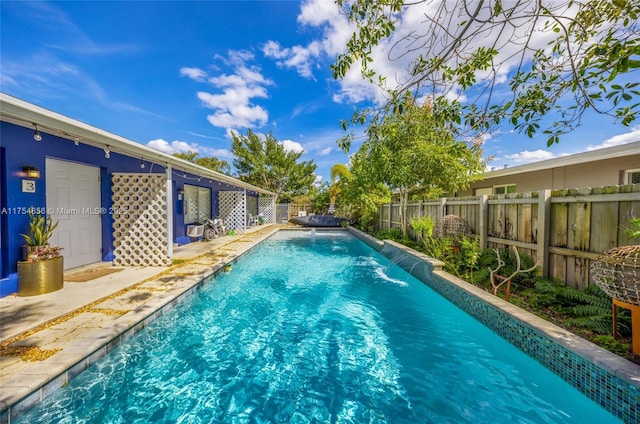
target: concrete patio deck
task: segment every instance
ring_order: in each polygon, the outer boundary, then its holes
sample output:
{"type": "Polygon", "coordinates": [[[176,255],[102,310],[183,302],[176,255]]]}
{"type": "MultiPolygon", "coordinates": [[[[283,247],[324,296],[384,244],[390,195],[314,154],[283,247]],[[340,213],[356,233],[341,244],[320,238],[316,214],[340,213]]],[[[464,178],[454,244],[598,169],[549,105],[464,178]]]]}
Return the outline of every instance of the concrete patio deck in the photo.
{"type": "MultiPolygon", "coordinates": [[[[29,297],[8,296],[0,299],[0,424],[7,424],[106,354],[122,341],[132,336],[179,301],[191,294],[203,279],[213,275],[230,262],[278,230],[282,225],[266,225],[249,228],[245,235],[227,236],[207,242],[196,242],[176,248],[173,255],[174,265],[170,267],[123,268],[119,271],[84,282],[65,281],[64,288],[53,293],[29,297]]],[[[65,273],[65,279],[78,272],[65,273]]]]}

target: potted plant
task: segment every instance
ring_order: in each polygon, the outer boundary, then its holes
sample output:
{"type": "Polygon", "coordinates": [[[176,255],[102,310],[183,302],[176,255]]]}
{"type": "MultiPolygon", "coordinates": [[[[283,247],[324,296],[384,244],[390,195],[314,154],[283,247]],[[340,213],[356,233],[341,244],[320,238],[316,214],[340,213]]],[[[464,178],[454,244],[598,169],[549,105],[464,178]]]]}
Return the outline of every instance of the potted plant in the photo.
{"type": "Polygon", "coordinates": [[[59,222],[54,222],[50,216],[37,214],[29,210],[29,232],[21,235],[26,241],[24,260],[18,262],[18,296],[29,296],[47,293],[61,289],[63,285],[63,258],[60,254],[61,248],[57,246],[50,246],[49,241],[59,222]]]}

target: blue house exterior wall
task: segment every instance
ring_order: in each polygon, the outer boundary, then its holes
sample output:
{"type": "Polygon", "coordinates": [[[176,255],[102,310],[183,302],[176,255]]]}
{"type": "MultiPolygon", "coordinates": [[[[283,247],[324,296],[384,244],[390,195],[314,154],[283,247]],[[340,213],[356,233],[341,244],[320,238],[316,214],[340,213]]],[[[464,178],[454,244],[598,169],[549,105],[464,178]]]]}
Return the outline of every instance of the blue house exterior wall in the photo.
{"type": "MultiPolygon", "coordinates": [[[[184,190],[184,184],[211,189],[211,202],[210,209],[212,217],[217,217],[220,213],[218,192],[223,191],[237,191],[241,189],[232,185],[207,178],[201,178],[198,176],[187,172],[179,171],[174,171],[172,177],[174,206],[174,242],[180,245],[189,243],[191,240],[187,235],[187,227],[193,224],[185,223],[184,208],[184,201],[177,198],[179,189],[184,190]]],[[[259,197],[256,192],[247,191],[247,196],[259,197]]]]}
{"type": "MultiPolygon", "coordinates": [[[[7,215],[0,213],[0,277],[4,276],[5,274],[4,270],[8,269],[8,258],[5,254],[8,249],[7,215]]],[[[0,137],[0,211],[5,207],[7,199],[6,196],[6,179],[4,170],[6,169],[5,154],[5,148],[1,145],[2,141],[0,137]]],[[[0,291],[0,297],[4,296],[0,291]]]]}
{"type": "MultiPolygon", "coordinates": [[[[115,172],[128,173],[143,173],[166,174],[165,164],[152,163],[143,159],[112,152],[107,159],[102,148],[81,144],[77,146],[71,140],[41,132],[42,138],[40,142],[34,140],[32,129],[5,122],[0,123],[0,297],[17,291],[17,262],[21,260],[23,240],[20,234],[28,231],[28,209],[32,207],[44,209],[46,205],[46,186],[45,179],[47,158],[70,161],[100,168],[101,206],[108,211],[112,205],[111,174],[115,172]],[[22,193],[23,166],[31,166],[40,170],[41,176],[36,181],[36,193],[22,193]],[[141,159],[146,164],[143,170],[140,165],[141,159]]],[[[203,178],[188,172],[174,170],[172,174],[173,191],[172,195],[173,209],[173,241],[182,244],[189,242],[186,232],[187,226],[184,222],[182,201],[178,201],[178,190],[188,184],[211,188],[211,210],[213,216],[219,215],[218,190],[240,190],[228,184],[203,178]]],[[[101,218],[102,244],[102,261],[113,261],[113,216],[106,212],[101,218]]],[[[257,193],[247,192],[248,195],[257,196],[257,193]]]]}
{"type": "MultiPolygon", "coordinates": [[[[27,232],[29,219],[26,211],[31,207],[46,209],[45,175],[46,171],[46,158],[65,160],[100,168],[101,206],[108,210],[112,206],[111,193],[111,180],[110,176],[112,172],[140,172],[140,159],[128,157],[113,152],[108,159],[102,149],[82,144],[76,146],[69,140],[43,133],[43,139],[40,143],[33,139],[33,133],[30,129],[3,122],[0,129],[6,156],[6,165],[4,176],[6,180],[7,198],[6,204],[8,232],[8,257],[11,271],[15,273],[16,263],[20,259],[23,240],[20,234],[27,232]],[[36,182],[36,193],[22,193],[22,166],[33,166],[40,170],[41,176],[36,182]]],[[[102,250],[104,260],[109,260],[113,250],[112,239],[112,216],[108,214],[102,215],[102,250]]],[[[164,168],[156,165],[152,173],[165,173],[164,168]]]]}

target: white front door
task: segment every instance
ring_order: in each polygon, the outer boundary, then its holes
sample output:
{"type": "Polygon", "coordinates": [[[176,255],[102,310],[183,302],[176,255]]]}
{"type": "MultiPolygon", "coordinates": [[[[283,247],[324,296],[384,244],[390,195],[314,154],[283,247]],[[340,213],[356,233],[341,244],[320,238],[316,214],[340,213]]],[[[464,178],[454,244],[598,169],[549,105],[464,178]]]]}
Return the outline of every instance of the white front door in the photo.
{"type": "Polygon", "coordinates": [[[71,162],[46,158],[46,207],[53,220],[59,222],[58,226],[54,232],[50,244],[62,247],[62,254],[64,258],[64,268],[68,269],[92,263],[102,261],[101,249],[102,245],[101,232],[100,168],[71,162]]]}

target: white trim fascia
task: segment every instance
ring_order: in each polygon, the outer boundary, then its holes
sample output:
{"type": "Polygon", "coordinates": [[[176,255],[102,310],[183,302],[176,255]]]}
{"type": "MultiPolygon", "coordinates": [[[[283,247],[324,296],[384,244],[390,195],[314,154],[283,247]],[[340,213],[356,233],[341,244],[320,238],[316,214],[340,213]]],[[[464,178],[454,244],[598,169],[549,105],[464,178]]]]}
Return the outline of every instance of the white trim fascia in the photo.
{"type": "Polygon", "coordinates": [[[614,158],[636,155],[640,155],[640,141],[630,143],[574,154],[536,162],[485,172],[483,175],[483,179],[500,177],[505,176],[560,167],[573,165],[614,158]]]}
{"type": "Polygon", "coordinates": [[[234,178],[162,152],[142,144],[108,132],[49,110],[32,104],[4,93],[0,92],[0,120],[16,124],[27,128],[36,123],[39,131],[71,140],[77,137],[81,143],[102,148],[108,144],[112,153],[121,153],[137,158],[143,157],[147,160],[160,164],[171,165],[175,168],[232,185],[241,188],[267,195],[276,195],[269,191],[234,178]]]}

